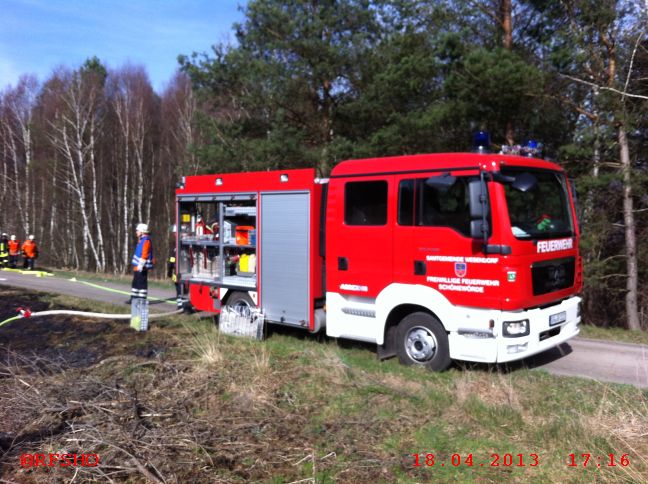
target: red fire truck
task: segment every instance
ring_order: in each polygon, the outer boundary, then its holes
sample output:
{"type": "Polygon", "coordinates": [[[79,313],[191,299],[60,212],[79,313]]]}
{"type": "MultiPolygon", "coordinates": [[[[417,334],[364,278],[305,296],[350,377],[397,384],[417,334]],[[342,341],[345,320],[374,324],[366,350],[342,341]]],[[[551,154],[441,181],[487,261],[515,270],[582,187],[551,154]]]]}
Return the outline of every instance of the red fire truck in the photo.
{"type": "Polygon", "coordinates": [[[397,355],[402,363],[419,365],[438,371],[448,367],[452,359],[481,362],[505,362],[521,359],[558,345],[579,333],[582,278],[582,264],[578,249],[579,232],[574,203],[575,193],[561,166],[540,159],[502,154],[453,153],[405,156],[344,161],[336,165],[328,179],[318,179],[313,169],[240,173],[183,177],[177,188],[177,277],[184,283],[190,304],[197,310],[218,313],[225,307],[239,311],[259,311],[267,324],[293,326],[313,332],[324,330],[328,336],[376,343],[381,358],[397,355]]]}

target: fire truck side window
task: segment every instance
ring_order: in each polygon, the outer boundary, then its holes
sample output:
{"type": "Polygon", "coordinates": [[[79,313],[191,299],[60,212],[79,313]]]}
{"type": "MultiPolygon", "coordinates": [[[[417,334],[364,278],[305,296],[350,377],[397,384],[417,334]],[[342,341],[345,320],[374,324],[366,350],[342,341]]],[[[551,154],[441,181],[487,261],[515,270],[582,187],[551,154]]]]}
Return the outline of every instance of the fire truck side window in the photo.
{"type": "Polygon", "coordinates": [[[388,186],[386,181],[372,181],[368,182],[350,182],[345,185],[345,224],[350,225],[385,225],[387,221],[387,200],[388,186]]]}
{"type": "Polygon", "coordinates": [[[451,186],[444,189],[432,187],[426,184],[426,178],[402,180],[399,185],[399,201],[398,224],[403,225],[449,227],[454,229],[466,236],[470,236],[470,217],[467,185],[469,181],[468,177],[457,177],[456,182],[451,186]]]}

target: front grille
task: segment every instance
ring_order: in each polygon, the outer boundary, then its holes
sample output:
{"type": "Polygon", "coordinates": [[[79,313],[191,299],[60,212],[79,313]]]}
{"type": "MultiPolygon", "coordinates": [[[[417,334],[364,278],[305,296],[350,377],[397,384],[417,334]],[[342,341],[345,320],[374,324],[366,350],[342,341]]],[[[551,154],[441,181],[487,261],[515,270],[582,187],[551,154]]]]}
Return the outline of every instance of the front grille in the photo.
{"type": "Polygon", "coordinates": [[[557,259],[535,263],[531,266],[533,291],[533,295],[541,295],[567,288],[572,287],[574,283],[575,267],[575,257],[569,257],[567,258],[557,259]]]}

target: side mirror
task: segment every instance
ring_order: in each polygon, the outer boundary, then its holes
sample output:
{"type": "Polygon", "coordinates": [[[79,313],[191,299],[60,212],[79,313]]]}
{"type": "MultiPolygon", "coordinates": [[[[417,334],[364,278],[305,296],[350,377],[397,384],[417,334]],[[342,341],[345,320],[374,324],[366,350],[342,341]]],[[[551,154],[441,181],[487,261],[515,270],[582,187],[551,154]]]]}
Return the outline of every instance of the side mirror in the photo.
{"type": "Polygon", "coordinates": [[[477,220],[471,220],[470,225],[470,234],[472,238],[477,239],[485,239],[489,231],[488,222],[479,219],[477,220]]]}
{"type": "Polygon", "coordinates": [[[479,219],[481,220],[484,216],[484,211],[488,214],[487,194],[482,192],[486,188],[480,179],[470,180],[468,185],[470,216],[471,220],[479,219]]]}

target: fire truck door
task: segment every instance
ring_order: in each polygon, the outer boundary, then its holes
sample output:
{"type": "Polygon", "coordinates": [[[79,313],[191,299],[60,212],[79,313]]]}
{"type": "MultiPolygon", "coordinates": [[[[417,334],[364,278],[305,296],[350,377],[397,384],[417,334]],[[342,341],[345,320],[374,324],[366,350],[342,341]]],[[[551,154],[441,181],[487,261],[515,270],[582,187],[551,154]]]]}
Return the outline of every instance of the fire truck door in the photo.
{"type": "Polygon", "coordinates": [[[336,213],[335,218],[338,222],[330,235],[332,244],[330,244],[332,260],[327,263],[332,272],[328,290],[346,295],[352,295],[370,298],[374,298],[392,281],[392,226],[395,208],[389,202],[392,198],[391,177],[382,178],[372,177],[372,179],[359,181],[352,180],[338,186],[336,213]]]}

